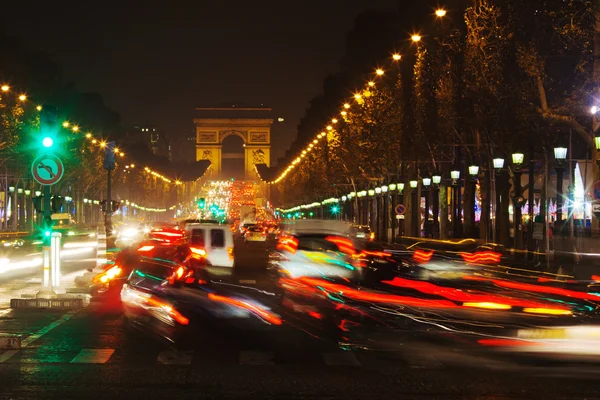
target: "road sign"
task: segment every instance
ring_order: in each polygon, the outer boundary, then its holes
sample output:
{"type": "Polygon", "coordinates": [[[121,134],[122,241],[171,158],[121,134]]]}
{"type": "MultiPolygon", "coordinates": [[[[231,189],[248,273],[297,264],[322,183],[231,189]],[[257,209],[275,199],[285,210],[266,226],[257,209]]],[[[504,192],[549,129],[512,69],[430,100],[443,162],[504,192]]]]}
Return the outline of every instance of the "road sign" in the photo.
{"type": "Polygon", "coordinates": [[[593,185],[593,196],[596,201],[600,201],[600,181],[596,181],[593,185]]]}
{"type": "Polygon", "coordinates": [[[395,210],[396,214],[400,215],[404,215],[406,211],[406,209],[405,205],[401,204],[398,204],[395,208],[395,210]]]}
{"type": "Polygon", "coordinates": [[[592,211],[595,213],[600,213],[600,203],[592,203],[592,211]]]}
{"type": "Polygon", "coordinates": [[[32,164],[32,174],[34,179],[39,183],[43,185],[54,185],[64,176],[64,167],[61,160],[56,155],[46,154],[37,157],[32,164]]]}
{"type": "Polygon", "coordinates": [[[115,141],[111,141],[106,143],[105,149],[104,160],[104,164],[103,162],[104,169],[110,170],[115,169],[116,164],[115,145],[115,141]]]}

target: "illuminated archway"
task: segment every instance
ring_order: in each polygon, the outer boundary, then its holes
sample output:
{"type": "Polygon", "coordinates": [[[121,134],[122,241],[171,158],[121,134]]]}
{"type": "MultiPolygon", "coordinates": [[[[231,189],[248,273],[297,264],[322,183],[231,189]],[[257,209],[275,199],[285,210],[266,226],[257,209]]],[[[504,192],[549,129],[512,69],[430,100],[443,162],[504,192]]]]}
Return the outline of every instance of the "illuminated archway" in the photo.
{"type": "Polygon", "coordinates": [[[220,179],[222,171],[222,160],[224,155],[222,149],[223,140],[232,135],[240,137],[244,142],[244,175],[246,180],[258,180],[255,165],[260,164],[270,165],[270,132],[273,119],[264,117],[265,113],[270,112],[271,108],[233,108],[196,108],[203,116],[193,119],[196,126],[196,160],[210,160],[213,179],[220,179]]]}

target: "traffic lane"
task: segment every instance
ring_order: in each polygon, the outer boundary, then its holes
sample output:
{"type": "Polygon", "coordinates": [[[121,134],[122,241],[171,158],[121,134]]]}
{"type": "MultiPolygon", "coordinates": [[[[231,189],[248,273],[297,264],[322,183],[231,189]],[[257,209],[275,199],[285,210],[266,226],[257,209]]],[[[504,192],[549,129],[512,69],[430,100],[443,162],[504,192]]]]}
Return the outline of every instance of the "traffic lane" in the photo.
{"type": "Polygon", "coordinates": [[[579,368],[576,376],[556,376],[554,371],[527,373],[522,370],[496,369],[478,359],[466,359],[459,353],[424,345],[407,344],[407,350],[395,355],[364,352],[342,352],[309,336],[301,337],[294,330],[280,331],[276,334],[260,335],[245,332],[211,329],[202,331],[190,352],[175,352],[142,334],[124,331],[119,313],[99,307],[91,306],[41,337],[18,355],[0,365],[0,381],[5,395],[19,397],[25,394],[34,398],[104,398],[108,394],[137,398],[148,396],[181,394],[181,398],[197,398],[202,395],[208,398],[246,397],[257,398],[362,398],[470,398],[465,396],[492,396],[496,398],[563,398],[569,396],[600,394],[594,381],[588,381],[593,370],[583,371],[579,368]]]}

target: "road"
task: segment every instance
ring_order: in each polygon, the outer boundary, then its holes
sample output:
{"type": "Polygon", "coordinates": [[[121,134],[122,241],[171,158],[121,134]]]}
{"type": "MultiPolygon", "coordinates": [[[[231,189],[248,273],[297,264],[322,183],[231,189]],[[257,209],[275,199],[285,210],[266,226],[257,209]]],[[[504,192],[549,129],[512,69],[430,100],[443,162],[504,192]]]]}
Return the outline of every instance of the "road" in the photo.
{"type": "MultiPolygon", "coordinates": [[[[129,398],[225,399],[230,398],[276,399],[533,399],[600,398],[597,380],[600,375],[600,364],[537,363],[526,359],[515,360],[490,353],[468,354],[457,348],[413,339],[399,338],[395,351],[377,352],[343,350],[333,341],[314,337],[308,332],[286,323],[259,332],[207,325],[197,332],[197,338],[187,350],[177,351],[144,333],[125,329],[119,302],[101,301],[77,312],[46,310],[0,310],[0,334],[21,335],[23,349],[4,351],[0,356],[0,398],[62,399],[129,398]]],[[[240,280],[260,279],[268,245],[236,243],[240,259],[240,280]]]]}

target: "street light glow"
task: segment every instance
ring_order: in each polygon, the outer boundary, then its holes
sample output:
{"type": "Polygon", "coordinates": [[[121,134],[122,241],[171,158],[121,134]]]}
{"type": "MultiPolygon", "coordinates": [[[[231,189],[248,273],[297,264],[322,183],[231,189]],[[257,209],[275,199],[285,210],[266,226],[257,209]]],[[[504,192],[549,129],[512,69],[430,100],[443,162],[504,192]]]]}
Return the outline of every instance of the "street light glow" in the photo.
{"type": "Polygon", "coordinates": [[[40,105],[39,104],[36,108],[37,111],[42,111],[42,106],[40,105]]]}
{"type": "Polygon", "coordinates": [[[594,115],[599,111],[599,108],[596,106],[592,106],[590,109],[590,113],[594,115]]]}
{"type": "Polygon", "coordinates": [[[422,37],[418,34],[414,34],[411,36],[411,40],[414,42],[418,42],[420,41],[422,37]]]}
{"type": "Polygon", "coordinates": [[[62,125],[66,128],[70,126],[68,125],[70,125],[68,121],[64,121],[62,125]]]}
{"type": "Polygon", "coordinates": [[[11,88],[7,85],[2,85],[1,88],[2,91],[5,92],[9,91],[10,89],[11,88]]]}
{"type": "Polygon", "coordinates": [[[333,118],[332,121],[332,123],[336,123],[339,121],[335,118],[333,118]]]}
{"type": "Polygon", "coordinates": [[[378,68],[376,71],[376,74],[380,76],[384,74],[384,71],[382,69],[378,68]]]}
{"type": "Polygon", "coordinates": [[[440,8],[435,11],[436,16],[439,17],[444,17],[446,15],[447,11],[444,9],[440,8]]]}
{"type": "Polygon", "coordinates": [[[370,82],[369,80],[368,85],[372,87],[373,86],[375,85],[375,82],[371,81],[370,82]]]}
{"type": "Polygon", "coordinates": [[[74,126],[73,125],[72,130],[75,132],[79,131],[79,127],[78,126],[74,126]]]}
{"type": "Polygon", "coordinates": [[[393,60],[397,61],[401,59],[401,55],[396,53],[397,54],[393,54],[392,56],[393,60]]]}
{"type": "Polygon", "coordinates": [[[348,103],[346,103],[342,106],[344,106],[344,108],[349,109],[350,108],[350,104],[348,103]]]}
{"type": "Polygon", "coordinates": [[[27,96],[23,94],[22,93],[19,97],[20,102],[21,101],[25,101],[27,98],[27,96]]]}
{"type": "Polygon", "coordinates": [[[354,95],[354,97],[356,100],[360,100],[362,97],[362,95],[357,93],[357,94],[354,95]]]}

